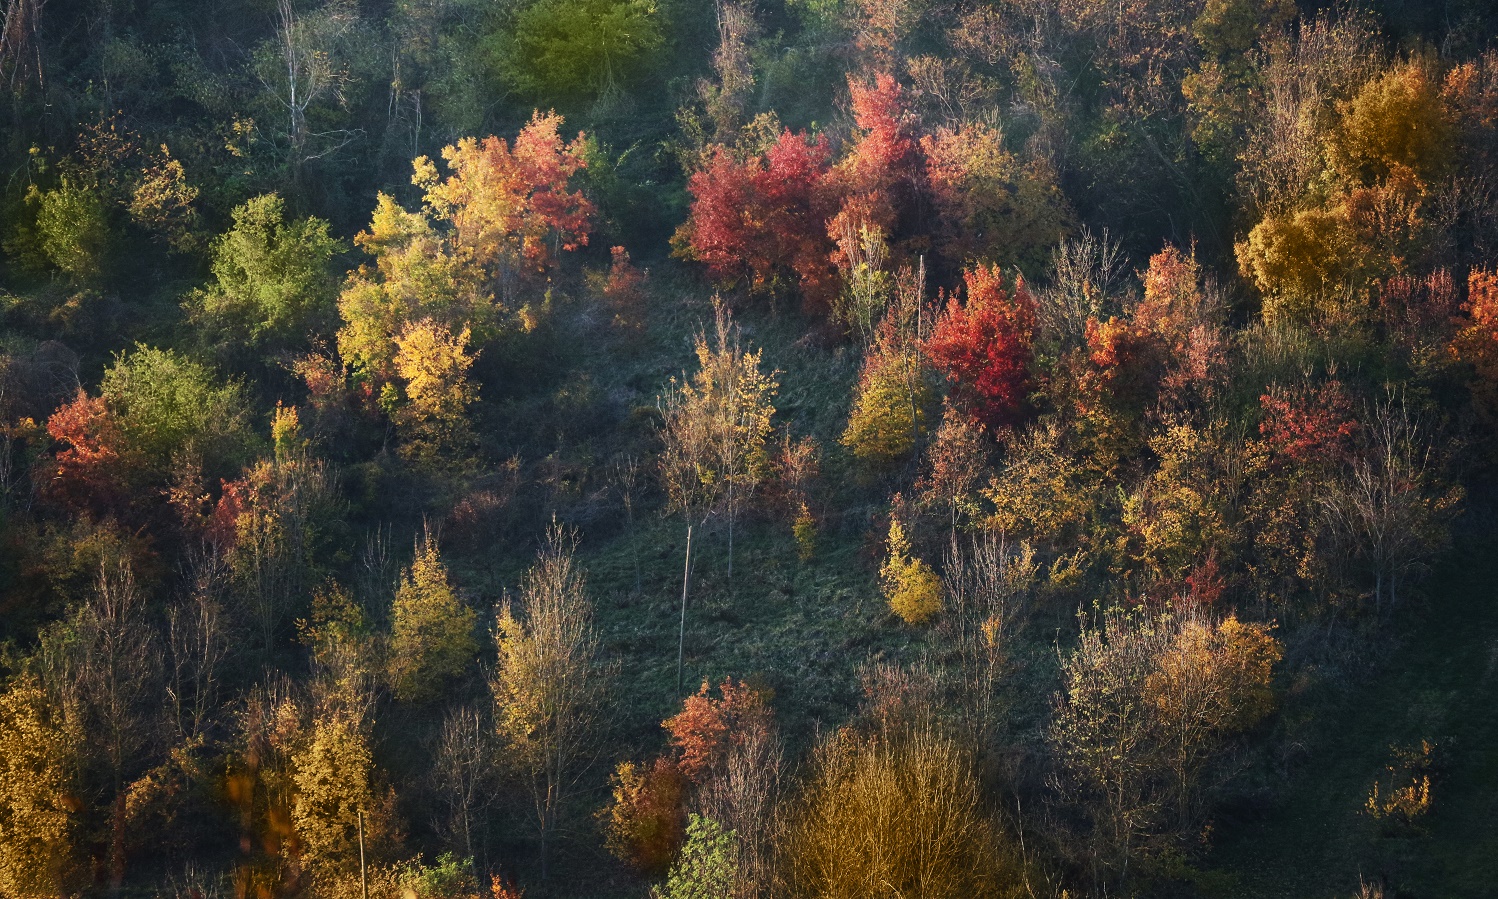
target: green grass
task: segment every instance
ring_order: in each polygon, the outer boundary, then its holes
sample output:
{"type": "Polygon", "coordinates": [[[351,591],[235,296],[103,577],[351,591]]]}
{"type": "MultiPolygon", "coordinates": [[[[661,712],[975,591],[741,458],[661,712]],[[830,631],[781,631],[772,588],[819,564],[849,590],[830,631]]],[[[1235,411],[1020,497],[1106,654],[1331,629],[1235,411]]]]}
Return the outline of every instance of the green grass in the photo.
{"type": "Polygon", "coordinates": [[[1487,897],[1498,893],[1498,589],[1498,544],[1487,538],[1461,541],[1428,585],[1428,597],[1403,609],[1384,629],[1392,645],[1364,682],[1339,686],[1324,683],[1288,700],[1283,713],[1289,745],[1282,751],[1289,773],[1274,802],[1257,820],[1221,821],[1207,868],[1229,876],[1222,896],[1307,898],[1353,896],[1360,878],[1387,878],[1391,897],[1487,897]],[[1411,826],[1388,826],[1372,819],[1363,809],[1372,785],[1390,761],[1390,746],[1418,744],[1424,738],[1438,745],[1431,812],[1411,826]]]}

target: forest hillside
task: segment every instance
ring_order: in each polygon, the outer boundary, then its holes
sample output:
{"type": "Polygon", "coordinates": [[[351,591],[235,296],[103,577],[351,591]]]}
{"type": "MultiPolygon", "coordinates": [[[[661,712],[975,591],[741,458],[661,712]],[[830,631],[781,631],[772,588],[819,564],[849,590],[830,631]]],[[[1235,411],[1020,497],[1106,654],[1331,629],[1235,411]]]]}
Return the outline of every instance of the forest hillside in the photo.
{"type": "Polygon", "coordinates": [[[0,899],[161,896],[170,899],[943,899],[1484,897],[1498,892],[1498,492],[1498,12],[1482,0],[284,0],[0,0],[0,899]]]}

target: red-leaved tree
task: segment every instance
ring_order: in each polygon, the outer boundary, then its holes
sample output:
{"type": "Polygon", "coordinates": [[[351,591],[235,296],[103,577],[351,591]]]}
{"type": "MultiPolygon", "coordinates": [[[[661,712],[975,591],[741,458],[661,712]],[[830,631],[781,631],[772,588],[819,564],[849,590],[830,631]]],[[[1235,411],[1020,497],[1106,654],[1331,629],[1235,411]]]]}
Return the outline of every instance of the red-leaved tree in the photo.
{"type": "Polygon", "coordinates": [[[772,287],[789,280],[796,280],[810,306],[824,306],[837,291],[836,271],[829,258],[833,247],[826,234],[825,222],[834,207],[827,187],[830,153],[826,139],[786,130],[763,155],[740,160],[728,147],[717,146],[687,185],[693,199],[688,220],[679,228],[675,240],[678,253],[703,263],[719,282],[746,281],[752,289],[772,287]]]}
{"type": "MultiPolygon", "coordinates": [[[[924,182],[925,167],[918,142],[918,118],[909,110],[903,88],[887,73],[877,73],[871,85],[849,77],[850,100],[857,129],[848,152],[836,166],[831,177],[841,201],[840,211],[827,223],[827,234],[840,244],[856,237],[862,228],[874,229],[893,239],[908,231],[910,216],[924,182]]],[[[834,260],[842,264],[844,251],[840,248],[834,260]]]]}
{"type": "Polygon", "coordinates": [[[1267,446],[1278,458],[1295,465],[1309,465],[1319,469],[1346,463],[1351,460],[1359,424],[1354,414],[1352,399],[1339,381],[1331,380],[1317,386],[1291,390],[1276,386],[1259,398],[1263,415],[1259,430],[1267,446]]]}
{"type": "Polygon", "coordinates": [[[997,267],[979,266],[964,272],[966,302],[961,304],[954,295],[924,343],[925,352],[935,366],[946,375],[958,399],[975,416],[994,428],[1014,425],[1024,418],[1030,389],[1034,331],[1036,324],[1035,302],[1021,278],[1016,279],[1012,293],[1005,290],[1003,276],[997,267]]]}

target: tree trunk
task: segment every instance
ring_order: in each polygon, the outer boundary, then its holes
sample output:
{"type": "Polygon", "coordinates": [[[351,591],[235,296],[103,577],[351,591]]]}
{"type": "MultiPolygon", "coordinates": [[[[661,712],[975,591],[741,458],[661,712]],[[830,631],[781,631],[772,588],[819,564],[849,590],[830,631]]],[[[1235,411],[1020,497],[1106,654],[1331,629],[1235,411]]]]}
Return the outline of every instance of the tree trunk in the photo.
{"type": "Polygon", "coordinates": [[[683,685],[684,636],[688,597],[688,590],[690,573],[693,526],[689,523],[687,527],[687,538],[684,569],[679,632],[677,676],[677,693],[681,694],[683,685]]]}

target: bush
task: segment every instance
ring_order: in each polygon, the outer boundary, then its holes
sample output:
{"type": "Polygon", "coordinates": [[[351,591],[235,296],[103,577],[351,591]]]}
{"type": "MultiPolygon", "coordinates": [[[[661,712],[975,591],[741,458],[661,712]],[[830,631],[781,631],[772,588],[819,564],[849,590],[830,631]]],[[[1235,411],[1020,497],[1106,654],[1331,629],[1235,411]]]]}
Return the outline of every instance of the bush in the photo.
{"type": "Polygon", "coordinates": [[[796,894],[833,899],[863,899],[870,896],[918,896],[930,899],[1020,896],[1022,879],[1006,840],[985,809],[970,754],[928,726],[916,725],[870,737],[842,731],[817,749],[786,848],[787,871],[796,894]]]}

